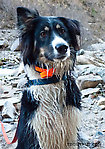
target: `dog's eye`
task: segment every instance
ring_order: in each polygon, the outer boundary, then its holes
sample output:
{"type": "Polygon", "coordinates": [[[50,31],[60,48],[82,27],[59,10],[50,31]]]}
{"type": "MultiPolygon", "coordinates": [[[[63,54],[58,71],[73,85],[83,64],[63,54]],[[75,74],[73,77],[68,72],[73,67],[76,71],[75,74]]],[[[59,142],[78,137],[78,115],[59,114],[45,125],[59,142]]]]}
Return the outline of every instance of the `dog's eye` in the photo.
{"type": "Polygon", "coordinates": [[[46,31],[42,31],[40,34],[41,37],[44,38],[45,38],[47,34],[46,31]]]}
{"type": "Polygon", "coordinates": [[[66,33],[65,32],[65,29],[63,28],[59,28],[59,32],[62,34],[66,33]]]}

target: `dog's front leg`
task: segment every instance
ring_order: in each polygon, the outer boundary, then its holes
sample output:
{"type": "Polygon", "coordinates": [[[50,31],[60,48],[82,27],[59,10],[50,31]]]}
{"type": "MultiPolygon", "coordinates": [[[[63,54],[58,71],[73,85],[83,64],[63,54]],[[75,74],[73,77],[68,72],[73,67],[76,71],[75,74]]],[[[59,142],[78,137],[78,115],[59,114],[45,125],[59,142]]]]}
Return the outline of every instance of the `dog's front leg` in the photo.
{"type": "Polygon", "coordinates": [[[17,138],[18,136],[18,144],[16,149],[40,149],[39,143],[38,141],[36,132],[31,128],[33,127],[30,127],[30,122],[33,117],[34,116],[37,109],[39,105],[39,102],[35,100],[31,92],[27,90],[26,89],[23,93],[22,99],[21,102],[21,109],[19,122],[18,129],[17,138]]]}

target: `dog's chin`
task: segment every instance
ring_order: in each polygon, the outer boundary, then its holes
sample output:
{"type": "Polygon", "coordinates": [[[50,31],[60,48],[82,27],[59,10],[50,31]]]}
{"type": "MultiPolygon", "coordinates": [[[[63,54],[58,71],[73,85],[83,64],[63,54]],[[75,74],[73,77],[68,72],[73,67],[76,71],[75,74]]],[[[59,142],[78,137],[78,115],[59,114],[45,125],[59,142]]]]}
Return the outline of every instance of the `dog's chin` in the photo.
{"type": "MultiPolygon", "coordinates": [[[[58,55],[51,57],[47,57],[44,55],[40,57],[39,56],[39,60],[41,64],[41,67],[46,66],[43,68],[48,68],[57,67],[55,68],[59,67],[60,69],[61,62],[64,66],[65,69],[65,67],[69,67],[70,61],[70,56],[64,55],[58,55]],[[68,66],[66,66],[67,63],[68,66]]],[[[68,70],[69,68],[66,69],[68,70]]]]}
{"type": "Polygon", "coordinates": [[[71,57],[69,56],[57,56],[59,57],[55,57],[53,60],[54,62],[63,61],[67,60],[67,59],[71,57]]]}

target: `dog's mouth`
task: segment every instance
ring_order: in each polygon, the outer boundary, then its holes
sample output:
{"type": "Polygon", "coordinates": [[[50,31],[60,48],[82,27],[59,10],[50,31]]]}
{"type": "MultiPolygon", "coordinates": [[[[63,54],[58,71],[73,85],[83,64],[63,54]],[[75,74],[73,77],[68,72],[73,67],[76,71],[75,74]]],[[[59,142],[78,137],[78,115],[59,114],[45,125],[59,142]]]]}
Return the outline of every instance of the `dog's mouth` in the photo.
{"type": "Polygon", "coordinates": [[[59,61],[60,63],[60,61],[64,61],[68,59],[70,56],[69,57],[65,55],[58,55],[53,57],[43,56],[45,55],[40,55],[40,61],[45,62],[53,62],[51,63],[59,61]]]}
{"type": "Polygon", "coordinates": [[[60,55],[55,56],[54,60],[57,59],[55,60],[59,60],[63,61],[67,59],[69,57],[66,55],[62,55],[58,54],[60,55]]]}
{"type": "Polygon", "coordinates": [[[38,60],[39,61],[38,65],[40,66],[42,65],[39,65],[40,63],[44,65],[44,69],[47,63],[48,65],[51,64],[51,67],[54,63],[58,62],[61,63],[59,62],[63,62],[67,60],[67,59],[71,59],[69,58],[71,57],[66,54],[63,54],[51,55],[50,56],[43,53],[44,54],[40,53],[38,60]]]}

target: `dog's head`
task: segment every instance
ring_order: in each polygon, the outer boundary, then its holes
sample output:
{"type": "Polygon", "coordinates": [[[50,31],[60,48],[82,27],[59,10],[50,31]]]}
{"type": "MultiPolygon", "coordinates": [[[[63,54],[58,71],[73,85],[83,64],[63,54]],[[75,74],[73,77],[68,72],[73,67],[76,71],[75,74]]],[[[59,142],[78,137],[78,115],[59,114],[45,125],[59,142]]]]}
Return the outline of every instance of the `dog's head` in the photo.
{"type": "Polygon", "coordinates": [[[66,65],[73,65],[69,68],[73,67],[77,50],[79,49],[78,41],[77,40],[77,36],[80,36],[80,33],[79,22],[75,20],[71,20],[67,18],[61,17],[51,17],[53,16],[44,17],[40,16],[37,10],[33,11],[26,8],[20,7],[18,7],[17,10],[18,26],[20,30],[21,34],[20,39],[21,45],[21,49],[23,54],[23,58],[24,64],[35,65],[39,65],[44,64],[44,68],[46,65],[50,66],[53,64],[57,65],[57,63],[63,63],[65,62],[65,66],[66,68],[66,65]],[[73,64],[67,64],[66,61],[71,61],[69,62],[73,64]]]}

